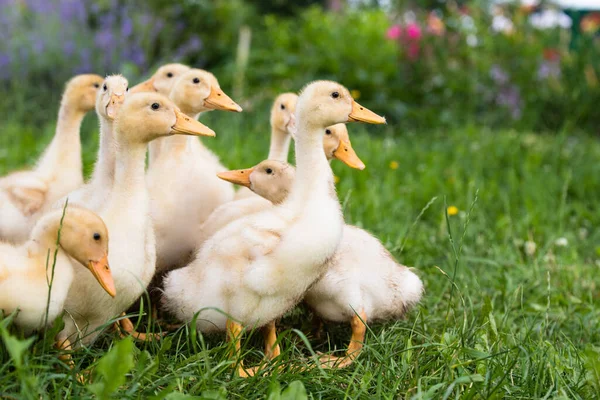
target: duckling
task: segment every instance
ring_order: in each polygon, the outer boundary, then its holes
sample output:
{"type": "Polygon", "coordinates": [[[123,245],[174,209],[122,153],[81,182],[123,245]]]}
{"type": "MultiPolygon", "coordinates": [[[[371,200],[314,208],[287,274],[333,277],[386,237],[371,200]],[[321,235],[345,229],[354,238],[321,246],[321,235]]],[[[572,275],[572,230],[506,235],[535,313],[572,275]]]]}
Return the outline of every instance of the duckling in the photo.
{"type": "MultiPolygon", "coordinates": [[[[389,320],[401,318],[408,310],[419,302],[423,291],[423,284],[419,277],[409,268],[397,263],[380,241],[365,230],[346,224],[343,229],[341,242],[334,256],[330,258],[324,275],[314,283],[306,293],[304,299],[317,316],[328,321],[350,323],[352,330],[352,338],[344,357],[325,355],[320,357],[326,367],[344,367],[350,365],[360,353],[364,341],[367,322],[378,320],[389,320]]],[[[255,167],[245,170],[231,171],[220,174],[221,178],[245,186],[274,204],[280,204],[285,200],[293,185],[294,169],[289,164],[269,160],[262,162],[255,167]]]]}
{"type": "MultiPolygon", "coordinates": [[[[198,234],[194,235],[197,248],[218,231],[229,223],[243,216],[267,209],[274,204],[280,204],[287,196],[290,187],[283,188],[273,182],[279,181],[292,182],[295,175],[295,169],[285,162],[274,160],[267,160],[250,169],[220,173],[217,177],[244,187],[251,192],[253,196],[223,204],[217,208],[201,226],[198,234]]],[[[325,129],[325,134],[323,140],[323,149],[328,160],[338,159],[350,167],[363,170],[365,166],[352,148],[347,129],[345,124],[337,124],[325,129]]]]}
{"type": "MultiPolygon", "coordinates": [[[[195,137],[166,137],[157,140],[150,144],[151,158],[147,174],[148,188],[151,200],[151,214],[155,227],[157,247],[157,273],[161,274],[167,270],[183,266],[188,262],[195,248],[195,235],[199,227],[217,207],[232,200],[234,195],[233,185],[217,178],[216,173],[224,169],[218,158],[195,137]],[[175,176],[168,171],[179,171],[175,176]]],[[[199,113],[215,109],[240,112],[242,108],[232,100],[220,89],[217,79],[209,72],[197,69],[191,69],[182,74],[171,91],[170,98],[186,114],[195,120],[199,113]]]]}
{"type": "MultiPolygon", "coordinates": [[[[116,146],[113,131],[113,124],[120,107],[123,103],[128,92],[128,80],[120,75],[106,76],[96,97],[96,110],[100,123],[100,137],[98,153],[92,177],[87,184],[69,194],[69,203],[76,205],[81,204],[96,210],[105,204],[110,194],[110,190],[105,190],[112,188],[114,182],[116,146]]],[[[63,198],[57,205],[61,206],[64,202],[63,198]]]]}
{"type": "Polygon", "coordinates": [[[167,64],[161,67],[155,72],[151,78],[131,88],[131,93],[148,92],[157,92],[165,96],[169,95],[176,80],[184,73],[188,71],[190,67],[183,64],[175,63],[167,64]]]}
{"type": "MultiPolygon", "coordinates": [[[[172,271],[165,278],[163,301],[164,307],[182,321],[190,321],[197,312],[196,329],[203,331],[225,331],[239,354],[242,327],[258,327],[269,326],[270,337],[269,344],[274,344],[274,321],[301,300],[305,292],[325,271],[324,266],[339,244],[344,223],[333,180],[333,174],[323,151],[323,137],[325,128],[333,124],[352,121],[375,123],[385,123],[385,119],[357,104],[343,85],[329,81],[317,81],[308,85],[299,97],[296,109],[297,131],[295,144],[297,163],[296,178],[287,199],[281,204],[234,221],[211,237],[199,251],[194,261],[184,268],[172,271]]],[[[238,373],[242,376],[253,374],[253,370],[247,373],[240,362],[238,373]]],[[[277,352],[275,346],[270,346],[275,356],[277,352]]]]}
{"type": "Polygon", "coordinates": [[[115,296],[115,287],[107,259],[108,255],[108,231],[102,219],[89,210],[68,206],[63,215],[63,210],[54,210],[47,213],[37,221],[28,241],[20,245],[0,243],[0,309],[7,313],[19,310],[13,322],[28,333],[52,323],[62,312],[67,294],[77,269],[91,278],[98,288],[105,291],[109,296],[115,296]],[[56,262],[53,267],[55,249],[57,249],[56,262]]]}
{"type": "Polygon", "coordinates": [[[112,188],[96,186],[92,181],[92,187],[97,187],[99,196],[106,197],[105,191],[109,191],[106,203],[94,210],[103,218],[111,233],[109,258],[117,292],[116,297],[112,298],[99,291],[88,276],[76,271],[76,278],[71,286],[65,305],[70,317],[66,319],[61,336],[71,340],[76,335],[80,336],[77,345],[90,343],[101,331],[106,322],[123,312],[135,302],[144,291],[155,272],[155,243],[153,226],[150,216],[150,203],[145,180],[145,155],[148,142],[157,138],[174,134],[215,136],[214,132],[209,128],[183,114],[169,99],[157,93],[138,93],[128,95],[118,113],[114,125],[115,159],[114,182],[112,188]]]}
{"type": "MultiPolygon", "coordinates": [[[[269,153],[267,159],[287,162],[291,138],[296,128],[296,123],[294,114],[298,95],[294,93],[283,93],[276,98],[271,108],[270,115],[270,120],[271,132],[269,153]]],[[[255,194],[248,188],[243,187],[236,191],[235,200],[239,200],[247,198],[256,198],[255,194]]]]}
{"type": "Polygon", "coordinates": [[[18,243],[26,240],[37,219],[57,200],[83,184],[83,176],[81,155],[80,126],[85,115],[94,108],[95,97],[103,77],[92,74],[74,76],[67,84],[61,102],[55,134],[54,138],[32,170],[15,172],[0,179],[0,239],[18,243]]]}

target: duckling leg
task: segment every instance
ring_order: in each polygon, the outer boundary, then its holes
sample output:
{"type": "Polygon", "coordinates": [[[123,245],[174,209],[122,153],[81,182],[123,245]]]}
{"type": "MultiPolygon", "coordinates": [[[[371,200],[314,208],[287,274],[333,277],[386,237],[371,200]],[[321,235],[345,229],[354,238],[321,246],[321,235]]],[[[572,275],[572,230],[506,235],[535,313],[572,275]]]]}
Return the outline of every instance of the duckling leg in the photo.
{"type": "Polygon", "coordinates": [[[322,355],[319,359],[325,368],[343,368],[352,364],[362,350],[363,345],[366,332],[366,325],[367,315],[362,309],[358,314],[351,318],[352,337],[345,356],[341,357],[330,355],[322,355]]]}
{"type": "Polygon", "coordinates": [[[279,343],[278,345],[277,341],[277,333],[276,329],[275,320],[263,327],[263,334],[265,342],[265,355],[267,360],[271,360],[281,354],[279,343]]]}
{"type": "Polygon", "coordinates": [[[243,328],[240,324],[232,320],[228,319],[226,323],[226,328],[227,340],[233,343],[234,347],[232,351],[231,358],[235,360],[239,359],[239,363],[237,369],[238,375],[243,378],[255,375],[256,369],[252,368],[246,370],[243,365],[243,360],[241,360],[241,339],[243,328]]]}
{"type": "MultiPolygon", "coordinates": [[[[67,364],[72,371],[75,367],[75,364],[72,358],[71,351],[72,353],[72,344],[68,338],[61,339],[60,337],[57,337],[54,345],[56,349],[66,352],[58,356],[59,359],[67,364]]],[[[76,378],[79,383],[83,384],[85,383],[85,379],[84,375],[77,373],[76,378]]]]}
{"type": "Polygon", "coordinates": [[[314,339],[319,340],[321,339],[323,331],[324,323],[323,325],[323,320],[315,313],[314,312],[311,320],[312,330],[312,335],[314,339]]]}
{"type": "MultiPolygon", "coordinates": [[[[156,341],[161,339],[165,334],[149,333],[143,333],[135,331],[134,325],[129,318],[123,318],[116,323],[118,328],[120,328],[135,339],[139,341],[144,341],[142,342],[151,341],[156,341]]],[[[125,317],[125,313],[122,313],[121,316],[125,317]]],[[[125,335],[121,333],[121,336],[124,337],[125,335]]]]}

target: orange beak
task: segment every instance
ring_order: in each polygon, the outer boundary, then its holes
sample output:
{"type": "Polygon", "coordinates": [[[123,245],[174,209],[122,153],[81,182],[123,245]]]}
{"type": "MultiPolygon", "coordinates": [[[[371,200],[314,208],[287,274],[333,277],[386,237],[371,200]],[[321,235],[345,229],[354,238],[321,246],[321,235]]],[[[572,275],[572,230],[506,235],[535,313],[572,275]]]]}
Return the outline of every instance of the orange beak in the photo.
{"type": "Polygon", "coordinates": [[[129,90],[130,93],[149,92],[158,92],[158,91],[154,85],[154,78],[151,78],[135,86],[129,90]]]}
{"type": "Polygon", "coordinates": [[[361,170],[365,169],[365,165],[362,161],[357,155],[352,147],[350,142],[345,140],[341,140],[338,148],[334,151],[333,156],[343,162],[350,167],[361,170]]]}
{"type": "Polygon", "coordinates": [[[231,111],[238,112],[242,112],[242,108],[236,103],[228,96],[218,87],[211,86],[211,91],[209,95],[204,101],[207,108],[219,110],[231,111]]]}
{"type": "Polygon", "coordinates": [[[251,173],[254,171],[254,168],[249,168],[247,169],[235,170],[218,173],[217,175],[219,178],[229,182],[250,188],[251,185],[250,178],[251,173]]]}
{"type": "Polygon", "coordinates": [[[116,291],[113,278],[111,272],[108,262],[108,255],[105,255],[101,260],[97,261],[89,261],[88,268],[93,275],[104,290],[112,297],[116,297],[116,291]]]}
{"type": "Polygon", "coordinates": [[[361,122],[373,124],[386,124],[386,119],[378,115],[366,108],[362,106],[355,101],[353,101],[352,110],[348,118],[348,122],[361,122]]]}
{"type": "Polygon", "coordinates": [[[115,119],[118,112],[125,99],[125,94],[119,95],[113,94],[110,99],[108,104],[106,108],[106,113],[109,118],[114,120],[115,119]]]}
{"type": "Polygon", "coordinates": [[[212,137],[216,136],[215,132],[211,129],[198,121],[188,116],[180,111],[181,110],[175,109],[176,117],[176,123],[172,126],[171,131],[172,134],[178,134],[198,136],[208,136],[212,137]]]}

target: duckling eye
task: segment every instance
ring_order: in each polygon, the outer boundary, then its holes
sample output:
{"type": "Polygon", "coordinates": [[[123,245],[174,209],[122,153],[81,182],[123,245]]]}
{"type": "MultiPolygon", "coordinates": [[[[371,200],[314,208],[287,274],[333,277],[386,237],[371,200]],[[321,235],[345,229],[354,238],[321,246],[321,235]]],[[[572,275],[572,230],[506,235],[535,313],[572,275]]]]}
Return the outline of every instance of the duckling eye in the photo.
{"type": "Polygon", "coordinates": [[[285,108],[286,108],[284,104],[281,104],[280,108],[282,109],[280,110],[285,110],[285,108]]]}
{"type": "Polygon", "coordinates": [[[103,86],[103,91],[107,91],[107,86],[105,83],[103,86]]]}
{"type": "Polygon", "coordinates": [[[196,78],[193,79],[193,83],[196,84],[200,83],[200,79],[196,77],[196,78]]]}
{"type": "Polygon", "coordinates": [[[101,235],[99,233],[95,233],[93,234],[93,238],[95,241],[99,241],[101,239],[101,235]]]}
{"type": "Polygon", "coordinates": [[[157,111],[160,107],[159,103],[153,103],[151,106],[152,109],[156,111],[156,109],[157,111]]]}
{"type": "Polygon", "coordinates": [[[96,82],[93,86],[96,88],[99,88],[101,86],[97,83],[96,82]]]}
{"type": "Polygon", "coordinates": [[[172,78],[173,77],[173,73],[169,72],[165,75],[169,78],[172,78]]]}
{"type": "Polygon", "coordinates": [[[337,92],[334,92],[331,94],[332,98],[336,99],[339,98],[340,94],[339,96],[339,92],[335,91],[337,92]]]}
{"type": "Polygon", "coordinates": [[[127,93],[129,91],[129,87],[127,87],[126,90],[127,93]]]}
{"type": "Polygon", "coordinates": [[[331,130],[330,129],[326,129],[325,133],[328,135],[332,134],[331,133],[331,130]]]}
{"type": "Polygon", "coordinates": [[[270,168],[268,168],[264,171],[268,174],[272,174],[273,170],[270,168]]]}

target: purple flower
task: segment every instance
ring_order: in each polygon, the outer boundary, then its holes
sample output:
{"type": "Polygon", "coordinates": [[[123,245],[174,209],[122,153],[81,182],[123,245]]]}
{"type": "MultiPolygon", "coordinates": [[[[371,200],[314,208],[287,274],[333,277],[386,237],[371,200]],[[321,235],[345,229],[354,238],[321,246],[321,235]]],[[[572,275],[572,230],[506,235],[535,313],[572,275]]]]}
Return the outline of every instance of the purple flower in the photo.
{"type": "Polygon", "coordinates": [[[508,108],[510,110],[512,118],[516,120],[520,118],[522,113],[521,108],[521,100],[519,88],[515,85],[510,85],[500,89],[496,97],[496,103],[501,106],[508,108]]]}
{"type": "Polygon", "coordinates": [[[99,47],[103,52],[107,52],[107,50],[110,50],[113,46],[114,37],[111,31],[102,29],[96,32],[94,41],[97,47],[99,47]]]}
{"type": "Polygon", "coordinates": [[[34,13],[44,15],[52,14],[55,10],[55,4],[50,0],[26,0],[25,3],[28,9],[29,9],[34,13]]]}
{"type": "Polygon", "coordinates": [[[132,20],[129,16],[125,15],[122,16],[121,25],[121,32],[122,36],[126,38],[130,36],[133,32],[133,24],[132,20]]]}
{"type": "Polygon", "coordinates": [[[63,47],[62,45],[63,51],[63,53],[68,57],[72,56],[74,53],[76,48],[75,43],[71,40],[68,39],[63,42],[63,47]]]}
{"type": "Polygon", "coordinates": [[[67,23],[75,20],[81,22],[85,22],[87,14],[84,2],[76,0],[61,0],[59,8],[59,15],[63,23],[67,23]]]}
{"type": "Polygon", "coordinates": [[[507,73],[499,66],[497,65],[493,65],[489,73],[491,78],[496,84],[500,85],[504,85],[508,83],[509,77],[507,73]]]}
{"type": "Polygon", "coordinates": [[[544,80],[549,78],[553,78],[557,79],[561,76],[561,72],[560,63],[555,61],[548,61],[544,60],[540,65],[537,72],[537,78],[540,80],[544,80]]]}

